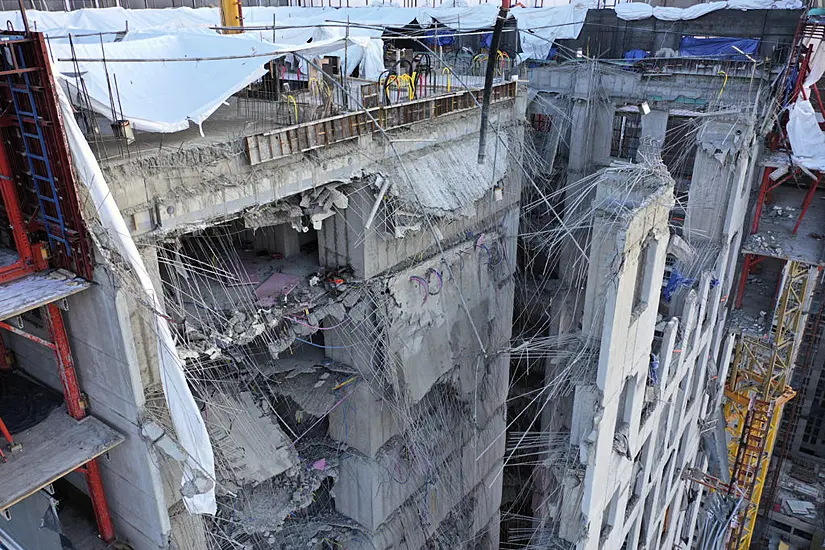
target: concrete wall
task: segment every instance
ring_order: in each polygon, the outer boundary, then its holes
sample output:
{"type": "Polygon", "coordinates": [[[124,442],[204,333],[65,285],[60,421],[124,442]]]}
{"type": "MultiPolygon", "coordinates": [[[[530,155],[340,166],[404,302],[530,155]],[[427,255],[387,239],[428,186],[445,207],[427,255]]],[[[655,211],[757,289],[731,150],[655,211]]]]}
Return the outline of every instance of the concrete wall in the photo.
{"type": "MultiPolygon", "coordinates": [[[[501,499],[480,484],[504,455],[504,404],[507,388],[507,355],[495,354],[509,342],[512,318],[514,254],[493,258],[475,245],[482,228],[493,221],[489,218],[476,218],[474,236],[467,237],[437,256],[398,272],[387,280],[379,307],[382,311],[389,375],[396,387],[393,397],[377,395],[375,385],[362,385],[343,407],[330,413],[330,435],[365,453],[363,458],[351,458],[343,463],[335,488],[337,509],[378,533],[371,540],[379,548],[418,547],[411,541],[430,538],[439,522],[394,523],[421,507],[419,491],[426,486],[438,492],[436,509],[429,503],[426,508],[440,518],[475,490],[477,503],[484,502],[489,509],[475,529],[486,528],[501,499]],[[466,416],[449,415],[449,425],[440,430],[437,416],[418,425],[409,424],[430,394],[446,385],[456,390],[466,416]],[[423,300],[422,290],[409,276],[423,276],[429,268],[441,271],[444,282],[440,292],[423,300]],[[476,339],[476,330],[490,356],[485,358],[476,339]],[[432,481],[433,474],[442,479],[437,484],[432,481]],[[411,459],[405,453],[419,453],[411,459]]],[[[495,251],[494,243],[501,240],[507,250],[515,250],[515,236],[518,223],[517,205],[484,232],[486,245],[495,251]]],[[[364,358],[374,357],[372,349],[347,355],[361,371],[380,368],[379,364],[364,365],[364,358]]],[[[327,335],[326,344],[339,345],[353,340],[353,335],[327,335]]],[[[435,292],[435,278],[430,289],[435,292]]]]}
{"type": "MultiPolygon", "coordinates": [[[[597,404],[600,415],[594,422],[593,431],[586,440],[587,468],[582,506],[583,515],[589,526],[583,548],[599,548],[603,523],[619,526],[630,483],[630,461],[619,457],[614,451],[614,427],[619,423],[629,423],[629,454],[634,457],[637,451],[635,445],[641,422],[641,411],[659,295],[658,283],[663,273],[667,239],[669,235],[667,220],[672,201],[672,187],[656,182],[660,187],[647,197],[647,206],[633,212],[629,220],[615,211],[599,212],[594,222],[587,290],[587,302],[593,304],[593,314],[585,305],[584,327],[591,319],[595,330],[601,327],[599,361],[596,383],[601,397],[597,404]],[[637,277],[643,277],[642,295],[634,301],[634,289],[637,277]],[[617,419],[620,409],[624,409],[624,418],[617,419]],[[623,257],[621,265],[614,261],[623,257]]],[[[616,185],[605,184],[598,192],[607,194],[621,193],[623,181],[617,176],[616,185]]]]}

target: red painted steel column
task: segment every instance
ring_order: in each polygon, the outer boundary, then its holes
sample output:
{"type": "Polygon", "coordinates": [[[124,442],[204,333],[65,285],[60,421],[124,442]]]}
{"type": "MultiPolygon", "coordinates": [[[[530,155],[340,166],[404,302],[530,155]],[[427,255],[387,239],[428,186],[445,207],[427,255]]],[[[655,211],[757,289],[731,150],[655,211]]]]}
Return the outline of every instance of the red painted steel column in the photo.
{"type": "Polygon", "coordinates": [[[85,473],[87,485],[92,502],[101,539],[108,543],[113,542],[116,538],[107,500],[103,486],[101,473],[96,458],[85,464],[85,473]]]}
{"type": "Polygon", "coordinates": [[[55,354],[69,414],[74,418],[79,420],[85,417],[86,413],[75,370],[67,334],[60,310],[53,302],[45,306],[50,336],[55,345],[55,354]]]}
{"type": "MultiPolygon", "coordinates": [[[[74,418],[80,420],[86,416],[86,409],[77,378],[67,334],[60,309],[52,303],[45,306],[50,334],[55,345],[55,354],[69,414],[74,418]]],[[[107,542],[115,541],[115,533],[107,501],[103,487],[102,479],[97,461],[93,459],[86,464],[84,470],[88,489],[95,513],[101,539],[107,542]]]]}
{"type": "Polygon", "coordinates": [[[753,264],[755,256],[752,254],[746,254],[743,263],[742,272],[740,276],[735,304],[735,309],[740,309],[742,306],[745,288],[750,271],[753,264]]]}
{"type": "Polygon", "coordinates": [[[823,173],[819,172],[817,179],[812,183],[806,196],[804,199],[801,212],[792,232],[795,236],[812,201],[814,197],[816,189],[817,189],[823,177],[823,173]]]}
{"type": "Polygon", "coordinates": [[[754,217],[752,222],[751,233],[753,234],[758,231],[759,219],[760,219],[770,180],[770,173],[772,168],[767,166],[764,170],[763,176],[755,206],[754,217]]]}

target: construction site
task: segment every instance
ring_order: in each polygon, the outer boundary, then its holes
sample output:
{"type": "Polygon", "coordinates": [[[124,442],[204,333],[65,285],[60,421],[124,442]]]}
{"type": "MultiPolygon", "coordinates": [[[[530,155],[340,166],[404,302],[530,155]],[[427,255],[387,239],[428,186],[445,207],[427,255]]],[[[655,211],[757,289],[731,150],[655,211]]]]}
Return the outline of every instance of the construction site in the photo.
{"type": "Polygon", "coordinates": [[[818,84],[825,71],[825,5],[791,0],[604,2],[369,0],[192,0],[0,0],[0,249],[0,550],[748,550],[825,549],[825,182],[825,105],[818,84]]]}

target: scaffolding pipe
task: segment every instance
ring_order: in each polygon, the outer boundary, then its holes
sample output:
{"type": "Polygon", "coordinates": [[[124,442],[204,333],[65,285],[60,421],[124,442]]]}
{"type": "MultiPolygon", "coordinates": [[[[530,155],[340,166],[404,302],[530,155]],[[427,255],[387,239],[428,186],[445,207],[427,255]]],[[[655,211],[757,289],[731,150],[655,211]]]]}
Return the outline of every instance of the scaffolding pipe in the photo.
{"type": "Polygon", "coordinates": [[[378,195],[372,207],[365,225],[366,230],[370,229],[380,204],[387,192],[390,182],[390,180],[379,175],[377,178],[376,183],[381,185],[378,195]]]}
{"type": "Polygon", "coordinates": [[[490,50],[488,55],[481,109],[481,123],[479,135],[479,141],[478,164],[484,164],[486,155],[486,138],[493,81],[495,69],[495,54],[498,50],[503,26],[507,18],[510,4],[510,0],[503,0],[495,23],[491,41],[490,50]]]}

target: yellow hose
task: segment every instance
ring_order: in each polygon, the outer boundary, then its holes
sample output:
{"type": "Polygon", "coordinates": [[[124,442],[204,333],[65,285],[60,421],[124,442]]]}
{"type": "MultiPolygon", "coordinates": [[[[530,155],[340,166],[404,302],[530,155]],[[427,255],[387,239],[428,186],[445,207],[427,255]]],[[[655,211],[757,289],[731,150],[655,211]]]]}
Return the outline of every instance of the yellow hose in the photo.
{"type": "Polygon", "coordinates": [[[406,82],[407,84],[409,99],[412,100],[414,96],[414,88],[412,82],[412,78],[407,74],[403,74],[397,79],[400,81],[406,82]]]}
{"type": "Polygon", "coordinates": [[[719,75],[724,75],[724,79],[722,88],[721,89],[717,98],[717,102],[720,99],[725,89],[727,81],[728,81],[728,74],[724,71],[720,71],[716,74],[719,75]]]}
{"type": "Polygon", "coordinates": [[[447,93],[451,93],[451,76],[452,70],[448,67],[446,67],[442,69],[442,74],[445,74],[447,77],[447,93]]]}
{"type": "Polygon", "coordinates": [[[295,118],[295,124],[299,124],[298,112],[298,108],[297,103],[295,99],[292,95],[288,95],[288,96],[287,100],[292,102],[294,110],[295,118]]]}
{"type": "MultiPolygon", "coordinates": [[[[389,102],[391,100],[390,95],[389,87],[392,83],[397,81],[398,78],[397,75],[390,75],[387,79],[385,83],[385,91],[387,99],[389,102]]],[[[397,83],[396,86],[397,88],[397,83]]]]}

